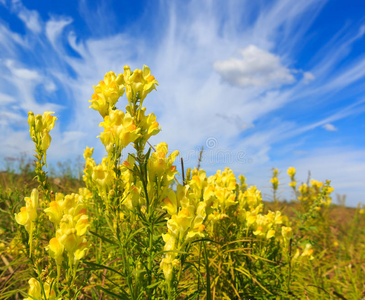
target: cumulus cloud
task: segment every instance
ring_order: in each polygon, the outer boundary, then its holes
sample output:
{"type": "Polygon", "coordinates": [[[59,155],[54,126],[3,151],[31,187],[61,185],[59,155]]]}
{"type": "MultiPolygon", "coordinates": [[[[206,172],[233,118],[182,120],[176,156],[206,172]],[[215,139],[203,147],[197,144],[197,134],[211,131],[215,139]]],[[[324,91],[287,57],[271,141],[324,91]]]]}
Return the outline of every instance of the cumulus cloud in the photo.
{"type": "Polygon", "coordinates": [[[328,131],[336,131],[338,130],[333,124],[327,123],[323,125],[323,128],[327,130],[328,131]]]}
{"type": "Polygon", "coordinates": [[[220,74],[223,79],[233,85],[243,87],[254,86],[265,87],[272,86],[279,87],[283,85],[293,83],[295,80],[289,69],[282,65],[279,57],[265,50],[259,48],[254,45],[250,45],[240,51],[239,52],[241,56],[240,58],[233,57],[229,59],[215,62],[214,65],[215,70],[220,74]]]}

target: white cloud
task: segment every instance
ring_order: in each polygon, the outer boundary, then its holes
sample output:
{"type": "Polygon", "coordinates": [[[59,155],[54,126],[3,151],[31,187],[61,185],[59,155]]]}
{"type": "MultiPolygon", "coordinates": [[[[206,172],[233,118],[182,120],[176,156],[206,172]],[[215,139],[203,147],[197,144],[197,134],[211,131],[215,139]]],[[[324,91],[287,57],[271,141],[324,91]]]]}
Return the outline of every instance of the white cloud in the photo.
{"type": "Polygon", "coordinates": [[[338,130],[333,124],[327,123],[323,125],[323,128],[327,130],[328,131],[336,131],[338,130]]]}
{"type": "Polygon", "coordinates": [[[51,18],[46,24],[46,35],[48,39],[54,48],[58,48],[57,47],[56,43],[58,38],[63,31],[65,27],[71,23],[73,21],[72,18],[58,17],[60,18],[52,17],[51,18]]]}
{"type": "Polygon", "coordinates": [[[13,75],[20,79],[31,81],[40,81],[41,77],[37,71],[32,70],[24,68],[19,68],[15,66],[15,62],[11,60],[7,60],[5,63],[6,66],[10,71],[13,75]]]}
{"type": "Polygon", "coordinates": [[[240,51],[242,58],[232,58],[221,61],[215,61],[214,66],[215,70],[221,75],[223,79],[233,85],[244,87],[252,86],[267,87],[273,86],[275,87],[279,87],[283,85],[293,83],[295,80],[289,69],[282,65],[279,57],[269,52],[252,45],[250,45],[240,51]]]}
{"type": "Polygon", "coordinates": [[[28,29],[35,33],[40,33],[42,29],[38,12],[34,10],[29,10],[25,7],[23,5],[20,0],[13,0],[12,3],[12,9],[16,12],[18,16],[24,23],[28,29]]]}
{"type": "Polygon", "coordinates": [[[304,82],[307,84],[315,79],[315,76],[310,72],[304,72],[303,77],[304,82]]]}
{"type": "Polygon", "coordinates": [[[8,126],[16,124],[24,121],[23,116],[20,115],[15,113],[10,112],[6,112],[2,111],[4,112],[0,112],[0,124],[3,125],[8,126]]]}
{"type": "Polygon", "coordinates": [[[2,59],[6,58],[10,56],[17,55],[19,51],[19,48],[25,48],[27,47],[27,43],[22,36],[9,30],[7,27],[0,23],[0,49],[1,57],[2,59]]]}
{"type": "Polygon", "coordinates": [[[16,101],[14,98],[6,94],[0,93],[0,105],[7,105],[16,101]]]}

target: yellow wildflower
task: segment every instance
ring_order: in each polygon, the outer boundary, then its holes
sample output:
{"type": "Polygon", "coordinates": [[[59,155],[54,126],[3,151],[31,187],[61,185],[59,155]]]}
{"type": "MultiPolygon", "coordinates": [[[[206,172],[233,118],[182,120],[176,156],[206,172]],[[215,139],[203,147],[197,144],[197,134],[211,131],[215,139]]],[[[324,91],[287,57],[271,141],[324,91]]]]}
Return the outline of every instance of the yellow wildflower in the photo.
{"type": "Polygon", "coordinates": [[[56,260],[57,265],[61,265],[63,260],[63,257],[64,247],[59,241],[57,238],[53,238],[49,241],[49,245],[45,248],[48,250],[49,250],[50,256],[56,260]]]}
{"type": "Polygon", "coordinates": [[[292,228],[290,227],[283,226],[282,229],[282,235],[285,240],[289,240],[291,238],[292,234],[292,228]]]}
{"type": "Polygon", "coordinates": [[[159,177],[165,174],[168,176],[168,181],[172,181],[176,173],[177,173],[176,168],[172,168],[172,164],[174,163],[175,159],[179,154],[179,151],[175,151],[167,157],[168,147],[166,143],[161,143],[156,146],[156,152],[153,152],[150,157],[148,162],[149,174],[152,181],[154,181],[156,177],[159,177]]]}
{"type": "Polygon", "coordinates": [[[144,70],[136,69],[132,73],[129,66],[124,66],[124,73],[117,76],[123,78],[126,90],[126,95],[128,100],[131,105],[136,102],[137,98],[139,98],[141,102],[140,107],[143,101],[146,97],[148,93],[149,93],[154,89],[156,89],[155,85],[158,85],[157,81],[151,73],[150,69],[144,64],[143,69],[144,70]]]}
{"type": "Polygon", "coordinates": [[[289,183],[289,186],[295,188],[296,187],[296,183],[297,182],[293,181],[289,183]]]}
{"type": "Polygon", "coordinates": [[[25,196],[26,206],[21,208],[21,211],[17,214],[15,214],[15,219],[18,224],[25,226],[25,228],[29,233],[30,231],[32,222],[34,222],[35,221],[37,217],[38,201],[39,194],[37,189],[33,189],[31,194],[31,198],[25,196]]]}
{"type": "Polygon", "coordinates": [[[117,110],[112,110],[109,115],[104,118],[104,122],[101,122],[99,126],[104,127],[104,131],[100,135],[100,139],[104,145],[109,155],[112,154],[115,147],[118,154],[127,146],[138,138],[140,137],[140,128],[137,128],[135,124],[134,119],[129,113],[124,114],[124,112],[117,110]]]}
{"type": "Polygon", "coordinates": [[[90,101],[91,103],[90,108],[99,111],[100,115],[104,118],[105,116],[109,114],[109,110],[114,108],[117,101],[123,95],[124,91],[124,86],[123,81],[119,76],[117,80],[117,78],[114,72],[110,71],[104,75],[104,80],[99,82],[98,86],[93,86],[95,92],[92,96],[90,101]]]}
{"type": "Polygon", "coordinates": [[[303,257],[307,257],[311,260],[315,259],[314,258],[312,254],[313,254],[313,252],[312,245],[308,243],[307,243],[303,252],[301,256],[303,257]]]}
{"type": "Polygon", "coordinates": [[[296,169],[293,167],[289,167],[287,171],[287,173],[292,179],[294,177],[296,173],[296,169]]]}
{"type": "Polygon", "coordinates": [[[43,113],[43,116],[39,115],[34,116],[33,112],[28,112],[28,122],[30,129],[29,129],[32,140],[36,143],[36,147],[44,152],[49,148],[51,141],[51,137],[49,134],[50,130],[54,129],[55,121],[58,119],[50,114],[55,113],[53,112],[47,111],[43,113]]]}

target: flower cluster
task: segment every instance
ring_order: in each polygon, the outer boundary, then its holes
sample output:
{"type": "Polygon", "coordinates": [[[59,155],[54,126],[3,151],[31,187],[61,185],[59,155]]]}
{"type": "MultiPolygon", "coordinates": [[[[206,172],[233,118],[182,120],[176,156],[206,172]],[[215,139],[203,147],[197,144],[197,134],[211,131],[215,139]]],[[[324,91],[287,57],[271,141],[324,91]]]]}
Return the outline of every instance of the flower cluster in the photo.
{"type": "Polygon", "coordinates": [[[156,181],[163,182],[163,185],[168,187],[172,182],[177,172],[176,168],[173,164],[176,158],[179,154],[179,151],[175,151],[167,157],[168,151],[168,145],[165,143],[161,143],[156,146],[155,151],[151,155],[148,162],[149,178],[152,183],[156,181]]]}
{"type": "Polygon", "coordinates": [[[296,178],[295,180],[296,169],[293,167],[289,167],[287,171],[287,173],[289,176],[291,180],[291,183],[290,181],[289,186],[293,188],[294,190],[296,186],[296,178]]]}
{"type": "Polygon", "coordinates": [[[124,114],[124,112],[117,110],[112,110],[108,115],[104,117],[104,122],[101,122],[99,126],[103,127],[105,131],[100,134],[100,139],[104,145],[108,154],[111,155],[115,154],[118,158],[123,149],[142,135],[139,134],[140,128],[136,128],[135,119],[128,113],[124,114]]]}
{"type": "Polygon", "coordinates": [[[270,181],[271,181],[273,190],[276,191],[278,188],[279,183],[280,183],[277,176],[278,176],[278,169],[273,169],[273,175],[270,181]]]}
{"type": "Polygon", "coordinates": [[[262,214],[263,206],[261,193],[254,185],[244,192],[240,192],[238,196],[238,201],[239,203],[236,212],[238,218],[241,224],[250,232],[257,237],[262,237],[266,239],[274,238],[281,241],[283,237],[286,242],[291,236],[291,228],[286,226],[288,222],[286,217],[282,216],[280,211],[274,212],[270,211],[266,214],[262,214]]]}
{"type": "Polygon", "coordinates": [[[78,194],[64,195],[58,192],[55,196],[55,200],[49,203],[49,207],[44,210],[47,215],[56,228],[56,236],[50,240],[47,248],[50,254],[56,261],[57,265],[62,265],[63,257],[64,250],[66,250],[69,260],[72,263],[81,259],[85,254],[88,244],[85,235],[90,224],[83,201],[83,197],[78,194]]]}
{"type": "Polygon", "coordinates": [[[328,207],[331,203],[332,199],[330,195],[334,190],[329,184],[331,183],[328,181],[325,183],[312,179],[309,185],[304,183],[298,187],[298,193],[299,191],[298,200],[301,202],[307,207],[314,205],[319,209],[321,205],[327,206],[328,207]]]}
{"type": "Polygon", "coordinates": [[[282,216],[280,211],[273,212],[269,211],[266,215],[262,213],[263,205],[260,191],[254,186],[247,188],[244,177],[240,176],[240,186],[238,183],[232,170],[226,168],[223,172],[218,169],[217,174],[207,177],[204,170],[189,170],[185,186],[178,185],[176,193],[172,191],[164,201],[162,208],[166,210],[170,217],[167,222],[168,232],[163,237],[165,244],[164,248],[165,254],[161,262],[161,268],[168,283],[172,281],[176,270],[180,268],[180,258],[179,251],[184,251],[184,245],[199,238],[207,237],[212,239],[219,238],[219,233],[224,223],[230,226],[239,226],[241,232],[256,239],[261,237],[265,240],[275,239],[279,243],[288,246],[288,242],[292,235],[292,229],[288,225],[287,217],[282,216]]]}
{"type": "Polygon", "coordinates": [[[33,189],[32,194],[31,192],[31,197],[25,197],[26,206],[22,207],[19,213],[15,215],[15,219],[17,223],[24,226],[26,230],[29,234],[29,239],[28,243],[30,247],[30,253],[29,251],[30,255],[32,251],[33,236],[33,232],[35,228],[35,222],[38,216],[37,210],[39,206],[39,194],[37,189],[33,189]]]}
{"type": "Polygon", "coordinates": [[[20,212],[17,214],[15,214],[15,219],[18,224],[23,225],[28,232],[29,234],[32,230],[34,221],[36,220],[38,214],[37,213],[39,199],[39,194],[37,189],[33,189],[32,194],[31,192],[31,197],[25,197],[26,206],[21,208],[20,212]]]}
{"type": "Polygon", "coordinates": [[[194,201],[197,200],[189,196],[189,185],[183,186],[178,184],[176,195],[171,189],[168,198],[164,199],[162,208],[166,210],[170,216],[167,221],[168,232],[162,236],[165,244],[163,251],[166,251],[160,265],[165,277],[166,282],[170,285],[173,278],[174,270],[179,269],[180,263],[178,252],[183,250],[187,243],[205,236],[205,226],[203,223],[206,217],[206,203],[202,201],[194,201]]]}
{"type": "Polygon", "coordinates": [[[297,249],[293,258],[293,259],[295,262],[299,262],[306,259],[311,260],[313,260],[314,259],[313,254],[314,251],[311,244],[310,243],[306,243],[304,248],[301,252],[299,249],[297,249]]]}
{"type": "Polygon", "coordinates": [[[28,114],[28,122],[30,129],[30,136],[35,144],[37,151],[40,151],[45,154],[50,145],[51,141],[51,137],[49,133],[54,127],[57,117],[50,115],[54,112],[47,111],[43,113],[43,116],[39,115],[34,115],[34,113],[30,111],[28,114]]]}
{"type": "Polygon", "coordinates": [[[98,111],[103,118],[109,114],[115,107],[118,100],[125,92],[130,105],[135,104],[140,100],[140,107],[142,107],[142,102],[153,89],[156,89],[157,81],[151,73],[150,68],[144,65],[143,70],[137,69],[132,72],[129,66],[124,66],[124,73],[116,75],[115,73],[111,71],[105,74],[104,80],[99,82],[98,86],[93,86],[95,92],[90,99],[91,105],[90,107],[98,111]]]}
{"type": "Polygon", "coordinates": [[[23,299],[26,300],[30,300],[37,299],[41,300],[46,299],[51,300],[55,300],[57,299],[55,291],[52,289],[50,283],[47,281],[41,284],[37,279],[33,278],[31,278],[28,282],[29,286],[28,295],[31,296],[23,299]],[[42,288],[42,284],[43,286],[43,291],[42,288]]]}

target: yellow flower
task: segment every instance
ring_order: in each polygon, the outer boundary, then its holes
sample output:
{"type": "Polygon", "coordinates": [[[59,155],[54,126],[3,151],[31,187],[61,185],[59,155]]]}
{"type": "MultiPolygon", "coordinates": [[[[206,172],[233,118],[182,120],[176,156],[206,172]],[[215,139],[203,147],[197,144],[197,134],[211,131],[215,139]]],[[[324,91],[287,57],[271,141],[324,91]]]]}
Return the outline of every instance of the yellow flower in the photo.
{"type": "Polygon", "coordinates": [[[51,141],[51,137],[49,134],[50,130],[54,129],[55,121],[58,119],[50,114],[55,113],[53,112],[47,111],[43,113],[43,116],[39,115],[34,116],[33,112],[28,112],[28,122],[30,129],[29,128],[30,135],[32,139],[36,144],[36,148],[45,152],[49,148],[51,141]]]}
{"type": "Polygon", "coordinates": [[[43,299],[47,299],[51,300],[56,299],[56,294],[54,290],[51,290],[51,285],[50,287],[49,281],[47,281],[43,283],[43,287],[46,298],[43,297],[42,288],[40,283],[37,279],[33,278],[31,278],[28,282],[30,287],[28,291],[28,295],[31,296],[23,299],[26,300],[31,300],[35,299],[39,300],[43,299]]]}
{"type": "Polygon", "coordinates": [[[92,156],[94,148],[85,147],[87,148],[84,150],[84,152],[83,156],[85,160],[86,160],[92,156]]]}
{"type": "Polygon", "coordinates": [[[170,283],[173,277],[173,266],[171,258],[167,257],[164,257],[161,261],[161,262],[160,266],[164,274],[165,280],[170,283]]]}
{"type": "Polygon", "coordinates": [[[255,235],[263,235],[263,227],[262,226],[258,226],[254,232],[252,233],[255,235]]]}
{"type": "Polygon", "coordinates": [[[38,201],[39,194],[37,189],[33,189],[31,194],[31,198],[25,196],[26,206],[21,208],[21,211],[17,214],[15,214],[15,219],[18,224],[25,226],[25,229],[30,233],[31,223],[35,221],[37,217],[38,201]]]}
{"type": "Polygon", "coordinates": [[[305,183],[300,186],[299,187],[299,192],[302,194],[304,194],[308,192],[308,187],[306,183],[305,183]]]}
{"type": "Polygon", "coordinates": [[[124,114],[124,112],[117,110],[112,110],[109,115],[104,118],[104,122],[101,122],[99,126],[104,127],[104,131],[100,135],[100,139],[104,145],[108,153],[108,154],[112,154],[114,147],[117,148],[117,151],[120,152],[127,146],[138,138],[140,137],[140,128],[137,128],[135,124],[134,119],[129,113],[124,114]]]}
{"type": "Polygon", "coordinates": [[[246,183],[245,184],[246,179],[243,175],[239,175],[240,185],[240,189],[243,193],[247,188],[248,187],[246,183]]]}
{"type": "Polygon", "coordinates": [[[51,222],[55,224],[57,226],[59,223],[63,215],[63,199],[61,200],[56,201],[52,201],[49,203],[49,207],[44,210],[44,211],[48,216],[51,222]]]}
{"type": "Polygon", "coordinates": [[[45,210],[46,213],[58,229],[56,231],[56,237],[51,239],[47,248],[50,252],[51,257],[55,259],[59,266],[62,262],[63,256],[63,251],[66,250],[70,258],[77,260],[81,258],[85,253],[87,242],[84,237],[90,224],[83,202],[83,196],[75,194],[66,195],[64,198],[62,194],[56,194],[56,200],[50,203],[50,207],[45,210]]]}
{"type": "Polygon", "coordinates": [[[312,254],[313,254],[313,252],[312,245],[308,243],[307,243],[303,252],[301,256],[304,257],[309,257],[310,260],[313,260],[314,258],[312,254]]]}
{"type": "Polygon", "coordinates": [[[48,132],[54,128],[55,124],[55,121],[58,119],[50,114],[54,113],[56,112],[45,111],[47,112],[44,112],[42,118],[43,128],[48,132]]]}
{"type": "Polygon", "coordinates": [[[174,163],[175,159],[180,153],[176,150],[167,157],[168,147],[166,143],[161,143],[156,146],[156,152],[152,153],[149,159],[148,164],[150,175],[151,180],[155,180],[156,176],[159,177],[166,173],[169,177],[170,182],[177,172],[176,168],[172,168],[172,164],[174,163]]]}
{"type": "Polygon", "coordinates": [[[246,212],[247,225],[248,227],[256,222],[257,216],[257,214],[249,212],[246,212]]]}
{"type": "Polygon", "coordinates": [[[141,101],[142,101],[146,98],[147,94],[151,92],[154,89],[156,89],[156,85],[158,85],[158,83],[154,76],[152,74],[151,76],[151,71],[149,67],[145,65],[143,67],[143,75],[144,83],[143,88],[141,92],[141,101]]]}
{"type": "Polygon", "coordinates": [[[124,82],[126,90],[126,95],[128,100],[130,104],[135,103],[136,99],[139,98],[141,102],[140,106],[142,106],[142,102],[151,91],[157,88],[154,86],[158,85],[157,81],[151,73],[150,69],[144,64],[143,70],[137,69],[132,72],[131,71],[129,66],[124,66],[124,73],[118,75],[118,78],[124,78],[120,80],[124,82]]]}
{"type": "Polygon", "coordinates": [[[293,167],[289,167],[287,171],[287,173],[292,179],[294,177],[296,173],[296,169],[293,167]]]}
{"type": "Polygon", "coordinates": [[[109,114],[109,110],[114,108],[117,101],[123,95],[124,91],[124,83],[120,76],[117,78],[114,72],[110,71],[104,75],[104,80],[99,82],[98,86],[93,86],[95,92],[92,96],[90,101],[91,103],[90,108],[99,111],[100,115],[104,118],[105,116],[109,114]]]}
{"type": "Polygon", "coordinates": [[[316,180],[313,179],[310,181],[312,186],[318,190],[323,186],[323,182],[320,182],[316,180]]]}
{"type": "Polygon", "coordinates": [[[60,229],[56,231],[56,236],[58,240],[64,247],[64,248],[68,253],[69,257],[77,259],[81,259],[85,253],[85,249],[87,244],[86,239],[79,233],[85,232],[90,223],[86,222],[76,225],[77,230],[71,216],[66,214],[61,221],[60,225],[60,229]]]}
{"type": "Polygon", "coordinates": [[[293,181],[289,183],[289,186],[295,188],[296,187],[296,183],[297,182],[293,181]]]}
{"type": "Polygon", "coordinates": [[[285,240],[287,240],[291,238],[292,234],[292,228],[290,227],[283,226],[282,229],[282,235],[285,240]]]}
{"type": "Polygon", "coordinates": [[[169,189],[168,193],[168,197],[165,198],[162,202],[163,202],[162,209],[166,210],[170,215],[178,214],[177,213],[177,201],[175,192],[173,190],[169,189]]]}
{"type": "Polygon", "coordinates": [[[107,158],[104,157],[101,164],[94,167],[93,170],[92,178],[94,181],[100,187],[105,189],[107,186],[111,185],[113,177],[114,177],[114,173],[109,167],[107,158]]]}
{"type": "Polygon", "coordinates": [[[274,221],[275,224],[282,224],[283,222],[283,216],[282,216],[280,211],[276,211],[274,221]]]}
{"type": "Polygon", "coordinates": [[[56,260],[57,265],[61,265],[63,260],[63,257],[64,247],[59,241],[57,238],[53,238],[49,241],[49,245],[45,248],[50,251],[50,256],[56,260]]]}
{"type": "Polygon", "coordinates": [[[28,297],[23,300],[38,299],[42,299],[42,291],[41,286],[38,280],[34,278],[31,278],[28,282],[30,287],[28,291],[29,296],[33,297],[31,298],[28,297]]]}
{"type": "Polygon", "coordinates": [[[277,177],[274,177],[270,179],[270,180],[274,187],[277,187],[280,182],[279,182],[277,177]]]}
{"type": "MultiPolygon", "coordinates": [[[[146,108],[144,107],[142,108],[141,108],[138,114],[137,121],[138,119],[137,125],[140,129],[141,139],[142,148],[144,148],[147,141],[151,136],[158,134],[161,130],[159,126],[159,124],[156,120],[156,116],[152,113],[151,113],[146,116],[146,108]]],[[[132,107],[128,105],[126,108],[128,113],[133,114],[133,112],[132,107]]]]}
{"type": "Polygon", "coordinates": [[[271,229],[269,230],[268,231],[266,237],[267,239],[271,239],[269,238],[275,237],[275,230],[271,229]]]}
{"type": "Polygon", "coordinates": [[[262,209],[262,198],[261,193],[257,188],[256,186],[251,186],[242,193],[242,192],[239,193],[238,198],[239,202],[239,206],[241,209],[245,209],[250,211],[254,211],[258,214],[262,209]]]}

